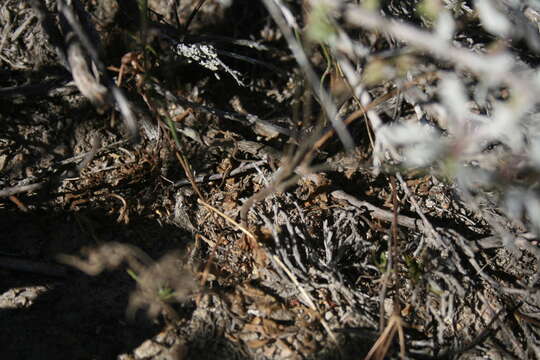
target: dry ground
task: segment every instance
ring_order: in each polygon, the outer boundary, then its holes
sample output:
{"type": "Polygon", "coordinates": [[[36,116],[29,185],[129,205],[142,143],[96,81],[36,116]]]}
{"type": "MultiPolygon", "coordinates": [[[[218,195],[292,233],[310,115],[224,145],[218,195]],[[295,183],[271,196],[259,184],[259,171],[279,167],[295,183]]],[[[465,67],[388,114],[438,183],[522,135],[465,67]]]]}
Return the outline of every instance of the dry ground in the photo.
{"type": "MultiPolygon", "coordinates": [[[[356,147],[347,153],[334,135],[311,156],[315,172],[306,171],[306,163],[295,159],[316,142],[317,126],[324,116],[285,41],[264,6],[258,1],[233,1],[230,7],[208,0],[186,28],[197,1],[149,1],[150,13],[142,22],[134,2],[84,0],[78,14],[95,26],[90,38],[101,43],[98,55],[111,81],[119,81],[138,125],[133,130],[119,104],[99,87],[82,95],[57,53],[50,29],[43,28],[39,17],[47,13],[62,42],[69,38],[69,26],[62,27],[55,1],[4,0],[0,5],[0,294],[0,356],[6,359],[345,359],[398,357],[402,348],[409,358],[534,358],[538,356],[538,266],[534,239],[516,235],[514,245],[505,244],[490,225],[496,224],[518,235],[527,231],[508,219],[486,196],[480,210],[471,207],[451,178],[429,170],[373,173],[371,131],[362,118],[348,126],[356,147]],[[201,44],[211,45],[209,56],[201,60],[201,44]],[[189,48],[196,53],[188,60],[189,48]]],[[[305,46],[314,68],[346,116],[357,110],[336,70],[329,67],[323,49],[313,44],[305,46]]],[[[377,110],[387,119],[413,117],[414,111],[407,99],[396,97],[377,110]]],[[[393,41],[364,32],[355,35],[370,42],[373,48],[383,52],[393,41]]],[[[392,80],[370,88],[373,98],[392,92],[392,80]]],[[[426,79],[415,88],[432,98],[435,79],[426,79]]],[[[306,14],[299,4],[288,2],[302,28],[306,14]]],[[[481,30],[471,25],[467,36],[483,44],[481,30]]],[[[427,61],[417,65],[426,73],[436,66],[427,61]]],[[[517,49],[526,61],[537,61],[535,55],[517,49]]]]}

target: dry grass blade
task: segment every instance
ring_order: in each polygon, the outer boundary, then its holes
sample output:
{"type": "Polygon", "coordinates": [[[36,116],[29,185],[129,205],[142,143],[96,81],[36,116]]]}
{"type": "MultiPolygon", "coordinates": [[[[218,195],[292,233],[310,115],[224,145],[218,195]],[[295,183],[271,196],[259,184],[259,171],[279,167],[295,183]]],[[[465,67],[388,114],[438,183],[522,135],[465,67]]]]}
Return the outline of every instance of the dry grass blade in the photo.
{"type": "Polygon", "coordinates": [[[243,225],[238,223],[234,220],[225,214],[201,199],[199,199],[198,202],[209,209],[223,218],[232,225],[236,228],[241,231],[245,234],[252,240],[256,241],[256,239],[255,235],[244,226],[243,225]]]}
{"type": "Polygon", "coordinates": [[[197,194],[202,201],[206,203],[205,198],[203,194],[198,186],[188,161],[185,156],[181,153],[180,152],[176,152],[176,156],[184,171],[193,189],[197,194]]]}
{"type": "Polygon", "coordinates": [[[290,12],[281,2],[274,0],[264,0],[264,4],[284,35],[293,54],[300,67],[304,73],[309,84],[312,90],[320,102],[324,112],[336,131],[345,148],[349,150],[353,148],[354,143],[342,119],[338,116],[336,107],[329,95],[320,85],[319,79],[314,70],[303,48],[294,35],[293,31],[297,26],[287,21],[293,18],[284,14],[290,14],[290,12]]]}
{"type": "Polygon", "coordinates": [[[400,286],[397,277],[398,235],[398,206],[397,185],[394,177],[390,176],[391,198],[393,209],[393,213],[391,229],[391,235],[388,239],[388,259],[386,272],[383,276],[381,289],[379,298],[380,302],[380,312],[379,310],[380,321],[379,326],[381,333],[378,339],[366,357],[365,360],[382,360],[387,354],[394,337],[397,331],[399,337],[400,351],[401,358],[405,358],[405,338],[403,329],[404,323],[400,315],[400,307],[397,292],[400,286]],[[393,300],[393,313],[389,320],[387,325],[383,330],[384,320],[384,307],[387,290],[390,284],[394,284],[394,290],[396,293],[393,300]]]}
{"type": "Polygon", "coordinates": [[[390,317],[387,325],[369,352],[364,359],[367,360],[383,360],[387,355],[393,340],[396,333],[398,333],[400,348],[400,354],[401,358],[405,358],[406,353],[405,346],[405,339],[403,330],[404,324],[400,316],[395,314],[390,317]]]}
{"type": "Polygon", "coordinates": [[[185,24],[184,29],[184,33],[188,33],[189,27],[197,14],[206,1],[207,0],[199,0],[199,2],[198,3],[189,16],[185,24]]]}
{"type": "MultiPolygon", "coordinates": [[[[394,98],[400,94],[398,93],[405,91],[410,88],[416,86],[422,82],[428,80],[432,80],[438,78],[437,73],[433,72],[422,74],[422,75],[406,83],[400,87],[392,90],[378,97],[367,105],[349,115],[343,122],[347,126],[351,124],[358,119],[366,115],[369,111],[373,110],[382,104],[394,98]]],[[[325,143],[335,134],[335,129],[329,129],[316,141],[313,147],[313,152],[322,148],[325,143]]]]}
{"type": "Polygon", "coordinates": [[[276,255],[272,255],[272,258],[279,267],[288,275],[290,279],[295,285],[306,301],[312,310],[319,314],[319,320],[321,324],[332,340],[339,348],[339,343],[334,333],[324,318],[322,318],[318,309],[311,297],[303,287],[298,281],[296,277],[285,265],[276,255]]]}

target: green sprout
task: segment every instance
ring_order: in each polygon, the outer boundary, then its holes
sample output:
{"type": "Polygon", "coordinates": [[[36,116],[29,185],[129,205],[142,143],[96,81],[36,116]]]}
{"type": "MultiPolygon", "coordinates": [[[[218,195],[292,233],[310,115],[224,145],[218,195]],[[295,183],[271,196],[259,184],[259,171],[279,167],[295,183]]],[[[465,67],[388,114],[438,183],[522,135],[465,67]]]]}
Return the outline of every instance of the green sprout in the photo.
{"type": "Polygon", "coordinates": [[[163,301],[167,301],[175,297],[176,293],[175,293],[174,289],[171,288],[167,286],[160,286],[158,290],[158,294],[159,298],[163,301]]]}
{"type": "Polygon", "coordinates": [[[422,264],[419,263],[414,257],[405,255],[407,256],[404,256],[404,261],[406,265],[409,279],[414,283],[418,283],[421,279],[422,275],[424,271],[422,264]]]}
{"type": "MultiPolygon", "coordinates": [[[[176,296],[176,293],[174,289],[166,285],[161,285],[158,287],[157,294],[158,296],[161,301],[166,301],[170,300],[176,296]]],[[[126,270],[129,276],[138,283],[139,283],[139,277],[136,273],[136,272],[129,268],[126,270]]]]}

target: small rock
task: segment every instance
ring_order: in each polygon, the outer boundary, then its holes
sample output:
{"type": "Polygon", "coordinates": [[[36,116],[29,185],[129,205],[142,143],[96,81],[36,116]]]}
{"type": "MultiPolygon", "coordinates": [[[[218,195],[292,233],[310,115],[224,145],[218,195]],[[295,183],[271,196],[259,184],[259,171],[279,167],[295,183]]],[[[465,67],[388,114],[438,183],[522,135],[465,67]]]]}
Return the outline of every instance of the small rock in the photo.
{"type": "Polygon", "coordinates": [[[156,342],[162,345],[169,345],[169,346],[173,344],[175,340],[175,338],[174,334],[169,331],[164,331],[160,333],[154,338],[156,342]]]}
{"type": "Polygon", "coordinates": [[[156,343],[151,340],[147,340],[137,348],[134,352],[135,355],[137,359],[144,359],[149,358],[158,354],[165,349],[160,345],[156,343]]]}
{"type": "Polygon", "coordinates": [[[122,354],[118,356],[117,360],[135,360],[135,359],[132,355],[126,354],[122,354]]]}

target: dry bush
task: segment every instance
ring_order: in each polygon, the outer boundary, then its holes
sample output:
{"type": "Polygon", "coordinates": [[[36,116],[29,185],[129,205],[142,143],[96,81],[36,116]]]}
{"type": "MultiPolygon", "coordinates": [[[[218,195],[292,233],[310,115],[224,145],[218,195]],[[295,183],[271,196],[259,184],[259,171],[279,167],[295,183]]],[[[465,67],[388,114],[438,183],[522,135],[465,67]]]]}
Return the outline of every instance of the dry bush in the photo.
{"type": "MultiPolygon", "coordinates": [[[[93,38],[92,23],[78,1],[59,0],[54,17],[35,0],[31,2],[63,65],[72,74],[79,91],[101,111],[114,108],[122,115],[131,139],[139,132],[155,151],[148,157],[170,155],[162,163],[180,161],[184,178],[177,179],[162,171],[163,203],[153,204],[152,213],[165,214],[160,219],[197,234],[197,253],[205,264],[205,286],[219,288],[205,293],[191,319],[193,325],[223,334],[261,358],[325,356],[336,359],[336,348],[349,357],[407,356],[453,358],[461,355],[539,357],[538,234],[540,230],[540,198],[537,185],[540,166],[540,76],[538,68],[540,6],[537,1],[483,0],[348,1],[342,0],[263,0],[266,18],[255,39],[201,39],[187,32],[190,19],[181,9],[196,9],[200,2],[160,1],[140,2],[138,21],[120,31],[134,31],[135,47],[121,56],[114,83],[93,38]],[[249,51],[250,56],[230,52],[228,47],[249,51]],[[254,66],[242,74],[241,61],[254,66]],[[229,66],[226,56],[240,61],[229,66]],[[286,116],[267,119],[267,113],[286,116]],[[176,67],[187,71],[176,77],[176,67]],[[357,346],[346,352],[343,344],[357,346]],[[222,84],[235,88],[223,92],[222,84]],[[392,341],[399,336],[399,349],[392,341]]],[[[155,262],[130,245],[111,243],[86,252],[86,259],[63,257],[63,261],[93,275],[124,264],[132,270],[139,289],[132,295],[129,312],[145,305],[153,317],[162,310],[175,317],[166,300],[185,301],[196,289],[194,277],[176,253],[155,262]]],[[[225,2],[250,21],[253,3],[209,1],[195,30],[224,21],[225,2]]],[[[33,189],[12,187],[1,193],[8,196],[33,189]]],[[[113,27],[114,7],[100,25],[113,27]]],[[[99,152],[92,150],[83,162],[86,167],[99,152]]]]}

